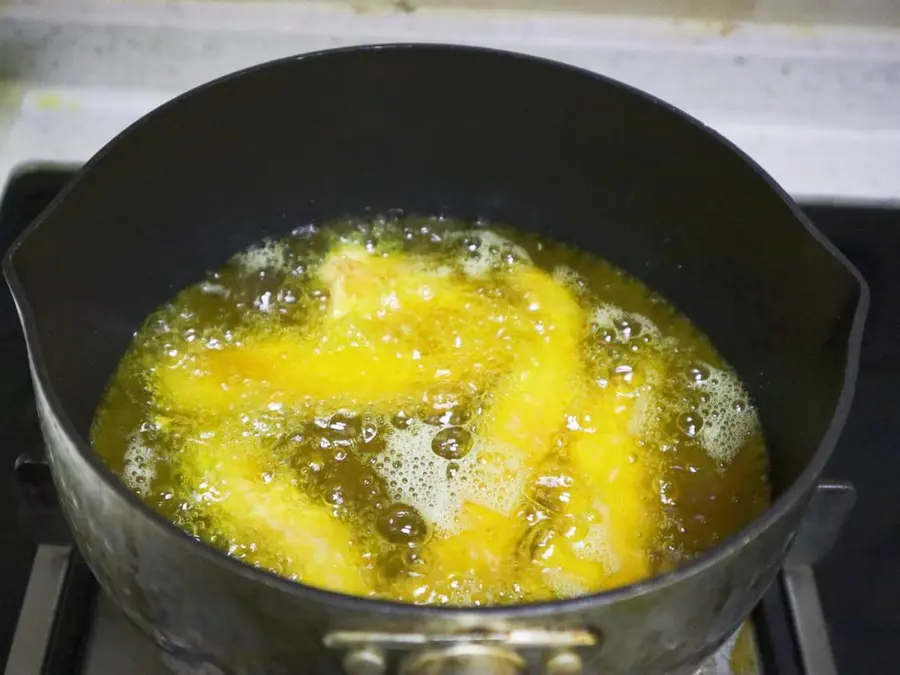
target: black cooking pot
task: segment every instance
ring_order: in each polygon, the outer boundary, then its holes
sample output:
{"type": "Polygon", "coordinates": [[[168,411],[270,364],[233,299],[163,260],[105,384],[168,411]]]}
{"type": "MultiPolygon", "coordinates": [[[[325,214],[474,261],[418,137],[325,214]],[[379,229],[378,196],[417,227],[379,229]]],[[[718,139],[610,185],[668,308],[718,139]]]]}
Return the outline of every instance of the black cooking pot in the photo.
{"type": "Polygon", "coordinates": [[[39,412],[57,488],[74,537],[103,588],[134,622],[191,672],[245,675],[334,672],[343,657],[352,673],[380,673],[383,662],[416,673],[540,671],[555,649],[557,670],[582,663],[604,675],[683,673],[724,642],[755,605],[784,560],[848,412],[856,370],[868,291],[857,272],[807,221],[783,191],[740,151],[693,119],[641,92],[585,71],[530,57],[479,49],[430,45],[398,45],[335,50],[282,60],[240,72],[189,92],[143,118],[104,148],[14,246],[3,264],[27,337],[39,412]],[[750,526],[680,570],[619,590],[572,600],[504,608],[429,608],[349,597],[289,582],[226,557],[163,520],[107,470],[87,442],[92,413],[136,328],[154,308],[250,243],[316,220],[399,208],[412,213],[491,219],[571,243],[610,259],[665,296],[704,330],[741,375],[759,408],[771,455],[776,503],[750,526]]]}

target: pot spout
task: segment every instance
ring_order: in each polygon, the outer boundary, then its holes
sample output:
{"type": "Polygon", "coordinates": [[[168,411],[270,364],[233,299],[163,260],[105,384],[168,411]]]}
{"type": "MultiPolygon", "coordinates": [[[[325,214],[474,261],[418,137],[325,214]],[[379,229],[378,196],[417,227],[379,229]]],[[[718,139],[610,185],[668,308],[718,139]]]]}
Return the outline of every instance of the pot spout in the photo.
{"type": "Polygon", "coordinates": [[[85,180],[83,172],[78,174],[56,198],[11,245],[2,261],[2,272],[11,294],[23,329],[35,384],[43,391],[51,408],[73,437],[87,438],[94,410],[118,361],[131,339],[134,329],[159,302],[159,298],[139,291],[140,279],[130,269],[123,251],[141,249],[133,230],[125,225],[105,223],[103,236],[89,234],[98,218],[97,200],[109,201],[102,181],[85,180]],[[114,313],[109,311],[110,306],[118,307],[114,313]],[[121,241],[130,237],[131,245],[121,241]]]}

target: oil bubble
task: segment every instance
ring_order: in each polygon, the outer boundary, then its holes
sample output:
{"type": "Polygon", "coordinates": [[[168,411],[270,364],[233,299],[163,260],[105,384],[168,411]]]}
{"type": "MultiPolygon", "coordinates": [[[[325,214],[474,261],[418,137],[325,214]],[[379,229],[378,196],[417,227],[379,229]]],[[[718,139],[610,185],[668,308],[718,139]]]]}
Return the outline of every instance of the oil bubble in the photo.
{"type": "Polygon", "coordinates": [[[376,525],[379,533],[388,541],[395,544],[404,544],[420,542],[426,538],[428,531],[427,525],[421,515],[411,506],[401,503],[395,503],[378,518],[376,525]]]}
{"type": "Polygon", "coordinates": [[[395,429],[404,430],[409,428],[413,420],[413,418],[403,411],[399,411],[392,416],[391,420],[391,424],[395,429]]]}
{"type": "Polygon", "coordinates": [[[690,366],[688,373],[688,377],[691,382],[696,383],[704,382],[710,378],[710,371],[709,367],[701,363],[695,363],[690,366]]]}
{"type": "Polygon", "coordinates": [[[445,459],[452,460],[457,460],[462,458],[468,454],[472,447],[473,443],[473,438],[471,433],[467,430],[461,427],[448,427],[438,432],[433,438],[431,444],[432,449],[435,454],[445,459]]]}
{"type": "Polygon", "coordinates": [[[632,319],[622,318],[615,318],[613,323],[618,333],[622,339],[626,341],[638,336],[641,332],[641,324],[632,319]]]}
{"type": "Polygon", "coordinates": [[[466,395],[461,386],[453,386],[437,387],[427,392],[423,397],[419,413],[420,419],[427,424],[435,426],[453,425],[458,426],[467,422],[470,416],[467,407],[466,395]]]}
{"type": "Polygon", "coordinates": [[[699,433],[703,427],[704,420],[700,414],[696,412],[682,412],[677,419],[677,423],[680,430],[686,435],[691,438],[695,437],[699,433]]]}

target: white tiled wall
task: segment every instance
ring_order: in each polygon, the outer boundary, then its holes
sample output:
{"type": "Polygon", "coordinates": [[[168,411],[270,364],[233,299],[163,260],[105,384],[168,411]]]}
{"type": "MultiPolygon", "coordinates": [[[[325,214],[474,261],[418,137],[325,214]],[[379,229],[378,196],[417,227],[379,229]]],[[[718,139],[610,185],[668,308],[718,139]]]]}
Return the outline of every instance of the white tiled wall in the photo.
{"type": "MultiPolygon", "coordinates": [[[[476,0],[171,0],[0,0],[0,184],[13,164],[24,160],[71,161],[85,159],[121,128],[169,96],[226,73],[275,58],[341,45],[410,41],[473,44],[536,54],[582,66],[634,85],[676,105],[732,139],[798,197],[900,202],[900,25],[891,28],[886,20],[869,27],[802,22],[785,25],[725,19],[727,6],[762,12],[764,8],[849,12],[864,0],[695,0],[654,0],[654,7],[708,11],[722,3],[717,18],[708,20],[615,16],[552,11],[470,10],[434,6],[448,2],[476,4],[476,0]]],[[[492,0],[494,7],[522,4],[562,7],[562,3],[614,3],[650,9],[650,0],[492,0]]],[[[854,17],[874,16],[875,9],[900,6],[900,0],[865,0],[865,8],[854,17]]]]}
{"type": "MultiPolygon", "coordinates": [[[[331,2],[353,5],[360,12],[390,10],[410,12],[427,7],[460,7],[484,9],[526,9],[550,11],[571,11],[604,14],[623,14],[717,21],[725,22],[724,30],[729,30],[727,23],[745,21],[833,24],[900,27],[900,0],[327,0],[331,2]]],[[[310,0],[268,0],[272,2],[304,3],[310,0]]],[[[174,2],[189,2],[197,0],[174,0],[174,2]]],[[[252,0],[232,0],[232,2],[246,2],[252,0]]],[[[147,0],[129,0],[133,2],[147,2],[147,0]]]]}

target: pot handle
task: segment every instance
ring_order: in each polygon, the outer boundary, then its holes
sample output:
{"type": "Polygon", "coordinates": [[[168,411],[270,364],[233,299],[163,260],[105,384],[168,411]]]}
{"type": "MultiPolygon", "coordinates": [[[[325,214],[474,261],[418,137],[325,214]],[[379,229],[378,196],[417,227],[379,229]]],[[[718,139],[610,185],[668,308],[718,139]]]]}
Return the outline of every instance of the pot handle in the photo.
{"type": "Polygon", "coordinates": [[[395,660],[397,651],[400,656],[397,670],[402,675],[519,675],[527,670],[526,655],[538,663],[543,663],[542,672],[546,675],[580,675],[583,670],[583,660],[577,651],[596,645],[601,637],[594,631],[574,629],[565,630],[520,629],[511,631],[487,632],[479,631],[446,634],[390,633],[359,631],[335,631],[324,635],[323,644],[330,649],[344,650],[342,664],[345,675],[383,675],[388,672],[389,661],[395,660]]]}
{"type": "Polygon", "coordinates": [[[784,567],[807,567],[816,563],[832,548],[848,518],[857,498],[857,491],[850,482],[824,480],[817,485],[810,500],[807,511],[789,549],[784,567]]]}
{"type": "Polygon", "coordinates": [[[824,617],[812,566],[830,550],[845,524],[856,501],[857,492],[851,483],[836,481],[824,481],[818,484],[812,496],[806,513],[788,552],[782,576],[782,581],[787,603],[792,616],[799,655],[805,672],[821,675],[837,675],[837,670],[833,659],[827,627],[824,617]]]}

